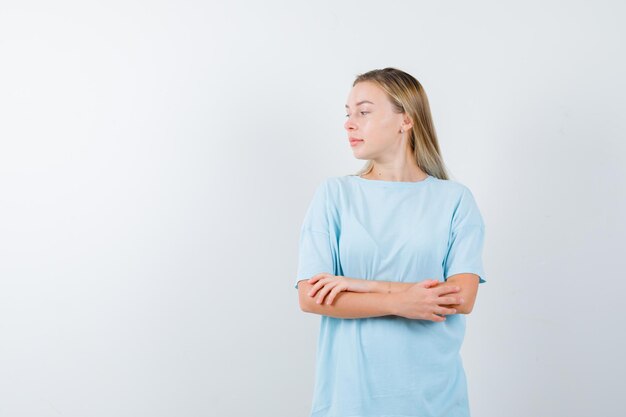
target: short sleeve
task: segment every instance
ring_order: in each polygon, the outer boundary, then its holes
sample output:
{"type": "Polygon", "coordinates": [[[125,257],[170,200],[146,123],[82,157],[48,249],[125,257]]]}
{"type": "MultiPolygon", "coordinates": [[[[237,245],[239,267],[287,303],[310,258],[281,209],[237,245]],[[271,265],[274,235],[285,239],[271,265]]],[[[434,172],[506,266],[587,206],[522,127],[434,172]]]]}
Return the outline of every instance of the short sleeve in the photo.
{"type": "Polygon", "coordinates": [[[447,254],[444,263],[444,276],[446,281],[452,275],[462,273],[472,273],[479,276],[479,283],[486,282],[482,259],[482,255],[485,233],[485,227],[483,219],[471,191],[465,187],[460,199],[457,204],[452,219],[450,236],[447,254]]]}
{"type": "Polygon", "coordinates": [[[308,279],[321,272],[334,273],[333,258],[330,239],[329,226],[327,181],[324,181],[318,186],[308,207],[300,231],[298,261],[297,273],[294,287],[298,289],[298,281],[304,279],[308,279]]]}

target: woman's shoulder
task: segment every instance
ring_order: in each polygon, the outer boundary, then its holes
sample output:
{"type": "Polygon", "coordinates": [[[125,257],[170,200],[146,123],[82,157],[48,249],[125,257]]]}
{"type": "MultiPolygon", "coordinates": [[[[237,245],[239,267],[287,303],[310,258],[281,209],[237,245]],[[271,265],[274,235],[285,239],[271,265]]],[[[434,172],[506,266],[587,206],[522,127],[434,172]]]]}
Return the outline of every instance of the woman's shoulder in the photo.
{"type": "Polygon", "coordinates": [[[319,182],[318,187],[329,189],[335,189],[347,185],[351,175],[339,175],[337,176],[331,176],[324,178],[319,182]]]}
{"type": "Polygon", "coordinates": [[[435,183],[443,190],[448,191],[454,193],[461,194],[470,191],[468,186],[461,182],[457,180],[449,179],[441,179],[434,177],[435,183]]]}

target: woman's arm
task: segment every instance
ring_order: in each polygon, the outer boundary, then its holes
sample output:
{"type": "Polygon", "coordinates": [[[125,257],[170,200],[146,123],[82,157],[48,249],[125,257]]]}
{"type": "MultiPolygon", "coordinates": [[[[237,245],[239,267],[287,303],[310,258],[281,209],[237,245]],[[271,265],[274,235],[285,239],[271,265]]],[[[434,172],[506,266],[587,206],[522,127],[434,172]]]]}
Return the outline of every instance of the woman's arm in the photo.
{"type": "Polygon", "coordinates": [[[323,304],[317,304],[315,298],[307,295],[313,286],[305,280],[298,281],[299,300],[300,306],[302,311],[338,318],[361,318],[393,315],[393,302],[390,293],[383,293],[369,292],[365,293],[349,292],[340,292],[334,299],[331,305],[326,304],[326,299],[323,304]]]}
{"type": "Polygon", "coordinates": [[[479,276],[472,273],[460,273],[448,277],[447,281],[438,283],[438,286],[456,286],[461,288],[459,293],[464,301],[460,304],[451,306],[456,309],[459,313],[468,314],[473,310],[473,308],[477,294],[479,283],[479,276]]]}
{"type": "MultiPolygon", "coordinates": [[[[444,306],[454,308],[461,314],[468,314],[472,311],[475,301],[477,293],[479,280],[478,275],[470,273],[461,273],[448,277],[447,281],[440,282],[434,287],[449,286],[456,286],[461,288],[458,294],[464,301],[459,304],[450,304],[444,306]]],[[[393,293],[403,291],[415,283],[368,280],[370,291],[374,293],[384,294],[390,291],[393,293]]]]}
{"type": "MultiPolygon", "coordinates": [[[[300,280],[298,286],[300,305],[303,311],[339,318],[358,318],[394,315],[412,319],[421,319],[435,321],[442,321],[446,319],[442,315],[457,314],[457,310],[445,306],[464,302],[457,294],[451,294],[461,291],[459,286],[445,286],[435,287],[437,280],[427,280],[417,283],[405,283],[406,285],[392,287],[389,282],[384,282],[386,290],[382,293],[370,292],[343,291],[336,293],[332,301],[324,294],[314,298],[312,287],[320,288],[320,283],[312,284],[309,280],[300,280]],[[391,290],[406,287],[405,291],[393,291],[391,290]]],[[[364,287],[364,280],[350,279],[349,284],[360,290],[368,290],[370,286],[364,287]]],[[[319,282],[329,286],[334,282],[343,283],[347,282],[332,275],[319,282]]],[[[328,293],[328,288],[323,288],[322,293],[328,293]]]]}

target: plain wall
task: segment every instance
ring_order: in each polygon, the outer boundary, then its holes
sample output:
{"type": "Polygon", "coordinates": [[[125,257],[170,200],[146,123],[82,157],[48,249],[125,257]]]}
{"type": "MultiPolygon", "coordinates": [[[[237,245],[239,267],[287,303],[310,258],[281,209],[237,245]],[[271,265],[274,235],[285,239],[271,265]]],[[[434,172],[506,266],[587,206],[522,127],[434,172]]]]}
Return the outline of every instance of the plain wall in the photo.
{"type": "Polygon", "coordinates": [[[467,374],[472,415],[483,417],[622,416],[623,412],[624,338],[622,312],[626,283],[624,275],[626,110],[623,1],[394,1],[133,1],[67,2],[0,1],[0,417],[87,416],[240,416],[305,417],[311,408],[319,316],[300,311],[294,286],[300,225],[316,184],[326,177],[354,173],[365,163],[354,158],[343,129],[345,103],[354,77],[371,69],[393,66],[413,74],[428,94],[443,156],[453,178],[471,188],[486,223],[484,261],[488,282],[482,285],[468,322],[462,354],[467,374]]]}

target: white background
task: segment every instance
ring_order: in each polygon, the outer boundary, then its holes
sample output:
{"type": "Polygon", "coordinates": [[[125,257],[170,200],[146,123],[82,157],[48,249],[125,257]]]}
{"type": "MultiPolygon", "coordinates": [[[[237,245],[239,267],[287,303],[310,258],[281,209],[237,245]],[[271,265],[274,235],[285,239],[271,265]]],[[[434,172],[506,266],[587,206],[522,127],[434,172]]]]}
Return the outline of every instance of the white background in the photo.
{"type": "Polygon", "coordinates": [[[624,335],[622,319],[626,281],[624,276],[626,107],[624,3],[617,1],[309,1],[128,1],[0,1],[0,417],[307,416],[311,404],[319,316],[300,311],[294,285],[299,227],[315,186],[325,177],[355,173],[365,162],[354,159],[343,128],[344,106],[354,77],[371,69],[393,66],[415,75],[427,91],[444,159],[453,178],[471,188],[486,222],[484,261],[488,282],[481,285],[474,311],[469,315],[463,353],[473,417],[623,416],[624,335]]]}

